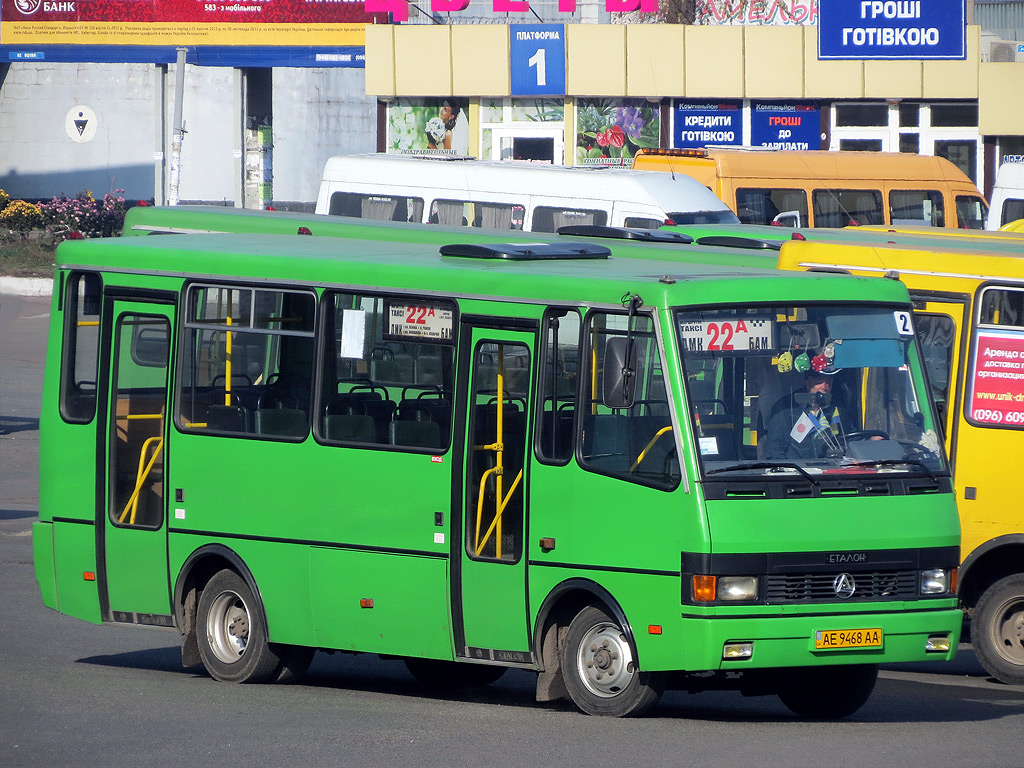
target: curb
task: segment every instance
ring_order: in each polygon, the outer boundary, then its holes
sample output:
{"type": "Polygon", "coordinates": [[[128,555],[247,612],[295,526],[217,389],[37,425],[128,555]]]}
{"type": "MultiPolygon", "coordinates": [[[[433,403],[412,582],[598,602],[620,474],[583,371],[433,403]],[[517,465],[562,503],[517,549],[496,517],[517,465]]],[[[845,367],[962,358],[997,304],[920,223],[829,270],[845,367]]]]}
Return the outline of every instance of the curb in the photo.
{"type": "Polygon", "coordinates": [[[52,294],[53,279],[49,278],[21,278],[0,276],[0,294],[28,296],[48,296],[52,294]]]}

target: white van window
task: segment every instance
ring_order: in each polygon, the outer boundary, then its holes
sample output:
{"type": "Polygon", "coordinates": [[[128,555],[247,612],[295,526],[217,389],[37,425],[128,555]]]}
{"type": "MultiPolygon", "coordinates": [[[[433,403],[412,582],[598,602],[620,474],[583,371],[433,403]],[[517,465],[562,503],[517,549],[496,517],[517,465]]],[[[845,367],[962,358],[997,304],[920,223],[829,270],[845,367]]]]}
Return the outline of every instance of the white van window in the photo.
{"type": "Polygon", "coordinates": [[[939,190],[891,190],[889,194],[890,222],[894,224],[920,224],[939,227],[945,227],[945,218],[943,196],[939,190]]]}
{"type": "Polygon", "coordinates": [[[1004,225],[1010,222],[1024,218],[1024,200],[1018,199],[1006,199],[1003,204],[1000,219],[1000,226],[1004,225]]]}
{"type": "Polygon", "coordinates": [[[983,229],[988,207],[982,198],[970,195],[957,195],[956,200],[958,227],[969,229],[983,229]]]}
{"type": "Polygon", "coordinates": [[[468,226],[471,216],[471,210],[472,204],[467,201],[448,199],[440,199],[432,202],[430,210],[429,223],[451,226],[468,226]]]}
{"type": "Polygon", "coordinates": [[[646,217],[632,216],[627,216],[624,220],[624,226],[628,228],[649,229],[659,229],[665,222],[662,220],[646,217]]]}
{"type": "Polygon", "coordinates": [[[517,204],[495,203],[480,202],[476,204],[471,226],[492,229],[517,230],[523,230],[525,219],[525,206],[517,204]]]}
{"type": "Polygon", "coordinates": [[[543,232],[553,232],[562,227],[568,226],[591,225],[603,226],[607,224],[607,211],[580,209],[569,209],[557,207],[537,206],[534,211],[532,225],[532,230],[543,232]]]}
{"type": "Polygon", "coordinates": [[[808,220],[807,214],[808,208],[806,191],[801,189],[775,188],[736,188],[736,210],[741,222],[753,224],[771,224],[780,213],[795,212],[799,214],[800,225],[805,225],[808,220]]]}
{"type": "Polygon", "coordinates": [[[424,203],[421,198],[339,192],[331,194],[329,214],[333,215],[378,220],[405,221],[421,222],[424,203]]]}
{"type": "Polygon", "coordinates": [[[881,190],[857,190],[819,189],[812,192],[814,227],[826,227],[839,228],[851,225],[877,225],[884,224],[881,190]]]}

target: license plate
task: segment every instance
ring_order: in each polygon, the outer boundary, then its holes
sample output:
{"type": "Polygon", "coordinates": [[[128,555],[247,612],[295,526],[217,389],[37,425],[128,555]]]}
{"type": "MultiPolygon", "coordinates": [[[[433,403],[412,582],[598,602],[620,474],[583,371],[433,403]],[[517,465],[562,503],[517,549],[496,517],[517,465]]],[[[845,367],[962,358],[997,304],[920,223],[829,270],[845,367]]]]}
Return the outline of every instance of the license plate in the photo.
{"type": "Polygon", "coordinates": [[[855,629],[816,631],[814,637],[814,644],[815,650],[825,650],[849,648],[880,648],[883,644],[883,631],[879,628],[866,628],[862,629],[855,629]]]}

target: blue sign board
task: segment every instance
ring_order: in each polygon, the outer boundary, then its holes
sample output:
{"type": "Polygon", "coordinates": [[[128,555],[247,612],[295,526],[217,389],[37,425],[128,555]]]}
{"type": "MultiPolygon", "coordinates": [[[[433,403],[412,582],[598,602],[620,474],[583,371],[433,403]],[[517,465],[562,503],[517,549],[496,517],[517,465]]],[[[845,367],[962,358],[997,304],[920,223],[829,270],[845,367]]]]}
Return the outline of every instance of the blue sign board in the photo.
{"type": "Polygon", "coordinates": [[[732,102],[676,100],[674,104],[673,148],[699,148],[711,145],[743,145],[743,115],[741,102],[732,102]]]}
{"type": "Polygon", "coordinates": [[[966,23],[965,0],[819,0],[818,39],[818,59],[966,59],[966,23]]]}
{"type": "Polygon", "coordinates": [[[559,24],[514,24],[509,26],[510,50],[511,96],[564,96],[566,88],[565,61],[565,27],[559,24]]]}
{"type": "Polygon", "coordinates": [[[812,104],[799,103],[793,104],[769,103],[757,103],[756,101],[751,103],[751,146],[783,150],[816,150],[821,149],[820,109],[812,104]]]}

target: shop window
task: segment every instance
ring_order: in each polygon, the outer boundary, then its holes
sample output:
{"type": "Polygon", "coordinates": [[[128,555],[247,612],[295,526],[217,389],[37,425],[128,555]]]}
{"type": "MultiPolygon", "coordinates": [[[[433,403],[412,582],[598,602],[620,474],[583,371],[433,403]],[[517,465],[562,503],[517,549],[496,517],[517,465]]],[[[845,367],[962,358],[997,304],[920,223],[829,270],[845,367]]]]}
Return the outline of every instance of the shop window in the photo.
{"type": "Polygon", "coordinates": [[[886,126],[888,122],[888,108],[886,104],[840,104],[835,106],[836,125],[853,127],[866,126],[886,126]]]}
{"type": "Polygon", "coordinates": [[[931,126],[936,127],[978,127],[978,108],[976,104],[931,104],[931,126]]]}

